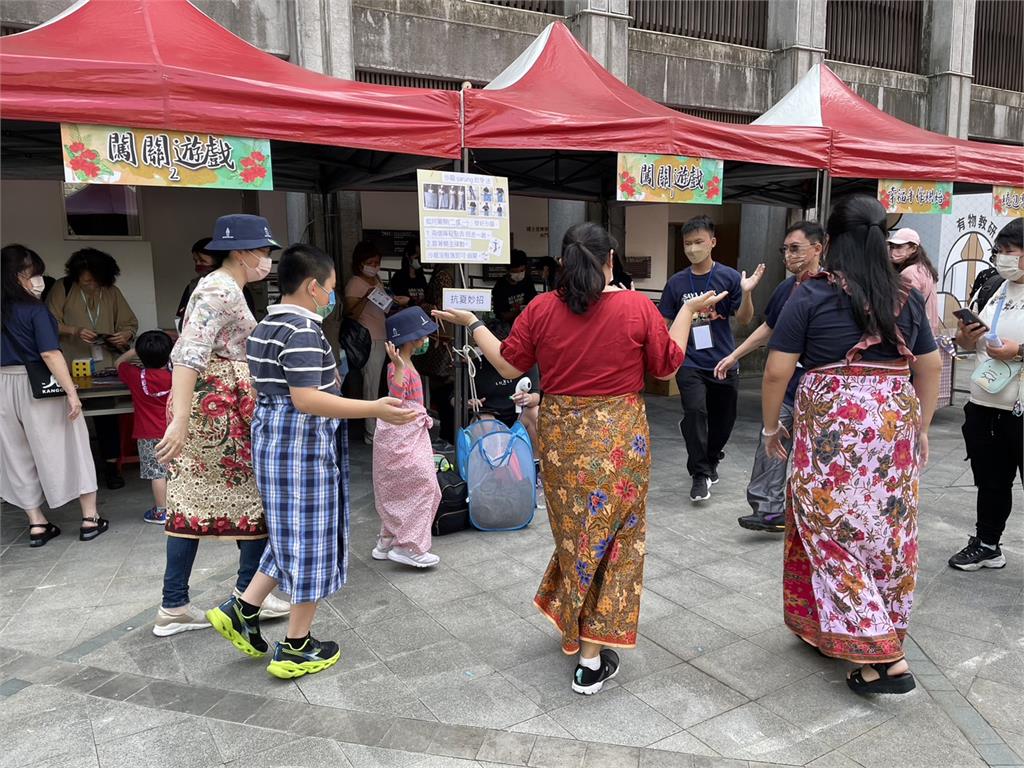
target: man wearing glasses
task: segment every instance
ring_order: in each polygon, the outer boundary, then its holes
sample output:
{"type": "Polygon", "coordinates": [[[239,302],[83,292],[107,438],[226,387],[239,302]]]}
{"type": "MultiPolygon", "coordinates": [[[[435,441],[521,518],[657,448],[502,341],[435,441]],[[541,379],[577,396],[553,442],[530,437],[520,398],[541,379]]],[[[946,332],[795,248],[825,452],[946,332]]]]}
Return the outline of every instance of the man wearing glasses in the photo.
{"type": "MultiPolygon", "coordinates": [[[[779,250],[790,276],[775,289],[765,311],[765,321],[733,352],[721,360],[715,368],[715,376],[723,380],[729,371],[739,360],[752,351],[767,344],[783,308],[801,281],[820,270],[820,261],[826,236],[822,227],[816,222],[802,221],[789,226],[782,246],[779,250]]],[[[765,452],[764,437],[760,437],[746,494],[753,513],[737,518],[741,527],[754,531],[783,532],[785,527],[785,497],[786,461],[770,457],[765,452]]],[[[795,393],[803,370],[798,366],[787,388],[780,416],[780,424],[791,434],[795,393]]]]}

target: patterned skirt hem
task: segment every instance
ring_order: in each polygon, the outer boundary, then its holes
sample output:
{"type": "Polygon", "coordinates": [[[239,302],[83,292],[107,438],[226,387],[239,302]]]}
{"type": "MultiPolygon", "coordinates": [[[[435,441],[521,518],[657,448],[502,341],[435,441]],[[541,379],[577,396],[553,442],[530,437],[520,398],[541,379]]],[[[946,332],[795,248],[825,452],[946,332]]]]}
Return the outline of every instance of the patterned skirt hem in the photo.
{"type": "Polygon", "coordinates": [[[209,540],[214,539],[228,541],[246,541],[268,539],[268,533],[256,534],[232,534],[230,533],[221,535],[209,533],[207,534],[202,534],[174,532],[165,529],[164,533],[168,536],[190,539],[203,540],[209,540]]]}
{"type": "Polygon", "coordinates": [[[857,663],[873,663],[894,662],[904,657],[902,646],[905,632],[901,631],[875,638],[856,637],[822,632],[815,620],[786,613],[784,617],[785,624],[792,632],[827,656],[857,663]]]}
{"type": "MultiPolygon", "coordinates": [[[[634,649],[636,645],[635,634],[631,642],[614,641],[605,638],[591,637],[580,634],[580,641],[567,645],[563,640],[560,644],[562,652],[566,655],[574,655],[580,651],[580,642],[588,642],[605,646],[623,649],[634,649]]],[[[565,630],[560,624],[558,619],[547,610],[547,602],[536,596],[533,602],[542,615],[550,621],[560,633],[564,634],[565,630]]]]}

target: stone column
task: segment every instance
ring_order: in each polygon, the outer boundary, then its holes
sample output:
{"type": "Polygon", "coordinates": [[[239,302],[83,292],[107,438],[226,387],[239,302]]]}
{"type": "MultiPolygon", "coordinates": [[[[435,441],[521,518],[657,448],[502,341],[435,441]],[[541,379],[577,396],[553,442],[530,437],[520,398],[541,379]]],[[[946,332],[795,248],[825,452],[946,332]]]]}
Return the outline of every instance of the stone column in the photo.
{"type": "Polygon", "coordinates": [[[825,48],[826,0],[773,0],[768,7],[767,46],[774,52],[773,103],[785,95],[812,66],[824,60],[825,48]]]}
{"type": "Polygon", "coordinates": [[[628,0],[570,0],[566,3],[567,23],[574,34],[588,51],[600,64],[623,82],[627,82],[628,68],[628,29],[631,18],[628,11],[628,0]]]}
{"type": "Polygon", "coordinates": [[[925,71],[929,80],[928,109],[928,129],[960,138],[968,138],[973,62],[973,49],[976,0],[926,0],[923,48],[925,52],[925,71]]]}
{"type": "MultiPolygon", "coordinates": [[[[352,33],[352,0],[332,0],[328,3],[320,0],[295,0],[294,11],[295,62],[308,69],[337,77],[355,79],[354,49],[352,33]]],[[[303,201],[289,199],[289,213],[315,220],[306,239],[322,247],[333,247],[335,260],[339,270],[339,283],[350,276],[350,253],[362,236],[360,199],[359,192],[334,192],[334,203],[325,210],[319,195],[301,196],[303,201]],[[331,230],[329,238],[324,238],[325,217],[327,227],[331,230]]]]}

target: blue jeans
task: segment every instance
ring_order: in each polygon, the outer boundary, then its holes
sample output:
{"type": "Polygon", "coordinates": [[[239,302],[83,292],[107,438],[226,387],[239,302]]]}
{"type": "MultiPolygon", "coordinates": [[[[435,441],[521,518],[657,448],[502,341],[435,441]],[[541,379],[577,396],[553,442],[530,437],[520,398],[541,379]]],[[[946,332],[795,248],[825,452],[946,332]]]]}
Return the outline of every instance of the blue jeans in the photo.
{"type": "MultiPolygon", "coordinates": [[[[167,535],[166,562],[164,578],[162,604],[164,608],[175,608],[187,605],[189,601],[189,581],[200,540],[167,535]]],[[[267,540],[236,540],[239,551],[239,565],[236,586],[242,593],[247,588],[258,568],[267,540]]]]}

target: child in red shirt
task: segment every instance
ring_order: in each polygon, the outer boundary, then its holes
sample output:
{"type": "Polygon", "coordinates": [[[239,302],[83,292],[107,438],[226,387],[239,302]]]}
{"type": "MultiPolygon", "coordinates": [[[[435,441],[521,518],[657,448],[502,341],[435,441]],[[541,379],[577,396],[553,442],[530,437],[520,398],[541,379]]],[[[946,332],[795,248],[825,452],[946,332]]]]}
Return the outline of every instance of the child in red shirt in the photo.
{"type": "Polygon", "coordinates": [[[144,521],[163,525],[166,521],[166,501],[167,469],[157,461],[155,447],[165,433],[167,423],[166,410],[172,379],[168,364],[173,342],[162,330],[144,332],[136,340],[134,348],[122,355],[115,363],[119,377],[131,391],[134,413],[133,437],[137,442],[141,479],[151,481],[155,505],[143,514],[144,521]]]}

